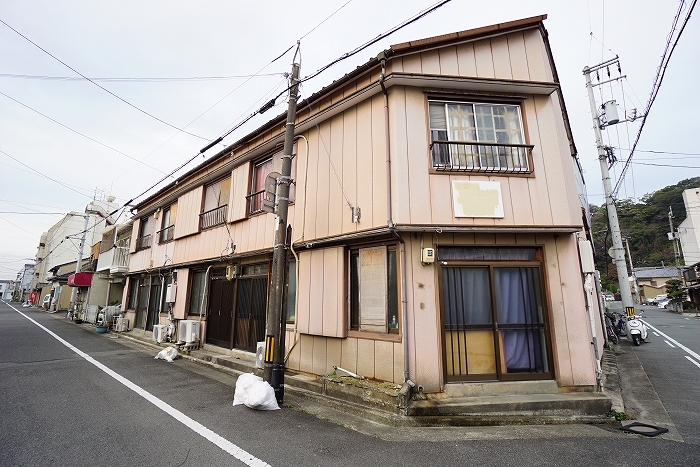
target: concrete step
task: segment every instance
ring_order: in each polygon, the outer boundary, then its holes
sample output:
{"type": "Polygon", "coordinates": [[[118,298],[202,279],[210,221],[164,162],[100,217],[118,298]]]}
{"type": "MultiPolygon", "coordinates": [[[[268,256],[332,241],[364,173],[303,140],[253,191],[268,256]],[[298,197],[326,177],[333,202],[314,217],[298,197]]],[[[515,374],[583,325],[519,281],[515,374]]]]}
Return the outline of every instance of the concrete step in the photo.
{"type": "Polygon", "coordinates": [[[443,399],[432,399],[413,401],[409,404],[407,414],[414,416],[478,416],[487,415],[491,417],[502,416],[520,416],[571,417],[597,417],[602,416],[611,409],[611,401],[607,396],[597,393],[566,393],[554,394],[541,394],[502,395],[443,399]]]}

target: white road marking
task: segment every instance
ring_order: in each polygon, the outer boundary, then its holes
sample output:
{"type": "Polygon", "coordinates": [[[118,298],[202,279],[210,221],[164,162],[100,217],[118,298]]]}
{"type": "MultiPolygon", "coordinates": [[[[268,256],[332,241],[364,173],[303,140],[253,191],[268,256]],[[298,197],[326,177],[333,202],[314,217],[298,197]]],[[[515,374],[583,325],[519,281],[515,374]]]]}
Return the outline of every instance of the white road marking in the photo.
{"type": "Polygon", "coordinates": [[[700,368],[700,363],[697,362],[690,357],[689,356],[685,356],[685,358],[686,358],[695,365],[699,368],[700,368]]]}
{"type": "Polygon", "coordinates": [[[670,346],[671,348],[675,348],[675,346],[668,341],[666,339],[664,342],[670,346]]]}
{"type": "Polygon", "coordinates": [[[653,331],[651,332],[657,337],[659,337],[659,334],[653,331]]]}
{"type": "Polygon", "coordinates": [[[643,320],[642,321],[646,326],[655,331],[686,352],[695,358],[695,359],[700,360],[700,355],[686,347],[667,335],[652,326],[648,323],[643,320]]]}
{"type": "Polygon", "coordinates": [[[247,452],[163,401],[159,399],[129,380],[117,373],[66,341],[44,326],[37,322],[14,307],[8,304],[13,309],[53,337],[74,352],[113,378],[174,418],[220,448],[245,464],[252,467],[263,467],[270,465],[247,452]]]}

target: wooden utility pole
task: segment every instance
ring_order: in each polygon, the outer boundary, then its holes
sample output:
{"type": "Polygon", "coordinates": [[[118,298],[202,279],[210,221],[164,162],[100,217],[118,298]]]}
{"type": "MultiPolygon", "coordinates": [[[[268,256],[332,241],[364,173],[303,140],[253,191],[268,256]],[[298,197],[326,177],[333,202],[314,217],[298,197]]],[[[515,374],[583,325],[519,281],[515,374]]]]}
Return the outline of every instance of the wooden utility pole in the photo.
{"type": "Polygon", "coordinates": [[[290,91],[282,161],[282,168],[281,175],[277,181],[277,195],[275,201],[277,216],[275,227],[275,238],[271,278],[271,290],[266,323],[266,335],[265,358],[263,377],[273,387],[278,403],[282,403],[284,394],[284,341],[286,329],[283,325],[286,321],[283,311],[285,281],[284,281],[287,265],[286,239],[287,235],[287,222],[290,186],[292,182],[291,175],[291,168],[294,139],[300,65],[293,62],[290,84],[290,91]]]}

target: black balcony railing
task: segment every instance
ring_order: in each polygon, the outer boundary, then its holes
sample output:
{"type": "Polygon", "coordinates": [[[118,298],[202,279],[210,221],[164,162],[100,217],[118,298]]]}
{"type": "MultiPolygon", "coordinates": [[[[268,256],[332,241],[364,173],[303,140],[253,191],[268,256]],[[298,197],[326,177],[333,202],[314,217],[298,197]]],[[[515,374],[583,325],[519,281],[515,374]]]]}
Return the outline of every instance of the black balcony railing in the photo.
{"type": "Polygon", "coordinates": [[[533,172],[531,159],[533,145],[465,142],[459,141],[432,141],[431,146],[432,166],[435,170],[442,171],[515,173],[529,173],[533,172]]]}
{"type": "Polygon", "coordinates": [[[159,243],[165,243],[173,240],[174,238],[174,225],[171,225],[157,232],[159,240],[159,243]]]}
{"type": "Polygon", "coordinates": [[[248,195],[246,197],[248,204],[248,215],[258,213],[263,211],[263,201],[267,198],[265,190],[261,190],[248,195]]]}
{"type": "Polygon", "coordinates": [[[204,212],[200,214],[200,230],[206,229],[222,224],[226,222],[226,217],[227,205],[223,205],[214,209],[204,212]]]}
{"type": "Polygon", "coordinates": [[[146,249],[151,247],[151,244],[152,236],[149,234],[142,237],[139,237],[136,242],[136,251],[146,249]]]}

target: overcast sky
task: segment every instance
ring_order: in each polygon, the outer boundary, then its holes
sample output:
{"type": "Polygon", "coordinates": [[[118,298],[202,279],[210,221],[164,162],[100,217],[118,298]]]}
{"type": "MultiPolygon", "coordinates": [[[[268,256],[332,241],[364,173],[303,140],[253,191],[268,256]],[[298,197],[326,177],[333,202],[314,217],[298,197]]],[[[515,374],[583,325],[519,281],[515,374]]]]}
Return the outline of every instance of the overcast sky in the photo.
{"type": "MultiPolygon", "coordinates": [[[[0,279],[13,279],[26,258],[34,258],[40,235],[70,211],[82,211],[93,197],[112,193],[121,204],[142,192],[281,90],[292,59],[292,53],[271,62],[301,38],[302,76],[307,76],[324,65],[435,4],[438,0],[265,1],[258,2],[161,0],[108,2],[96,1],[7,0],[0,3],[0,18],[27,39],[0,22],[0,241],[0,279]],[[94,80],[112,94],[79,77],[76,71],[94,80]]],[[[545,21],[587,184],[590,203],[601,205],[603,197],[583,68],[619,55],[626,78],[622,85],[604,86],[604,99],[614,98],[629,109],[645,107],[679,2],[576,0],[479,2],[468,0],[453,0],[440,9],[326,71],[301,87],[304,98],[393,44],[547,13],[545,21]]],[[[697,10],[680,39],[640,140],[634,164],[619,194],[621,198],[637,197],[700,174],[699,150],[689,137],[696,131],[700,98],[697,92],[700,27],[697,10]]],[[[282,97],[273,111],[254,118],[206,154],[213,154],[287,109],[282,97]]],[[[629,148],[639,129],[639,122],[610,127],[605,137],[611,146],[629,148]]],[[[618,177],[622,168],[619,164],[612,172],[618,177]]]]}

